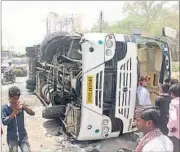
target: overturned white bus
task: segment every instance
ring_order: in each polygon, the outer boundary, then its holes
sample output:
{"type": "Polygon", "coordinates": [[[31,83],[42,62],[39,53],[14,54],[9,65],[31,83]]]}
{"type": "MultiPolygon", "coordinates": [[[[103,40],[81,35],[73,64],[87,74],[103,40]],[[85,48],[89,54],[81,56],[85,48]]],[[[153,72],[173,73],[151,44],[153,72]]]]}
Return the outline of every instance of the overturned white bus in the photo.
{"type": "MultiPolygon", "coordinates": [[[[29,79],[27,82],[28,85],[36,85],[36,93],[41,101],[46,107],[42,114],[44,118],[60,118],[64,125],[67,131],[71,133],[73,137],[79,140],[89,140],[104,139],[118,136],[122,133],[132,132],[136,129],[134,117],[134,113],[136,102],[136,91],[138,78],[142,75],[147,75],[151,78],[148,83],[148,87],[151,92],[151,99],[154,100],[158,93],[159,84],[163,82],[165,78],[171,78],[171,54],[167,43],[158,39],[139,36],[129,36],[115,33],[111,34],[103,33],[92,33],[81,35],[70,35],[59,33],[54,33],[51,35],[47,36],[40,46],[40,49],[33,52],[40,57],[36,58],[36,74],[36,79],[29,79]]],[[[29,58],[33,57],[30,54],[29,58]]],[[[28,51],[28,46],[26,50],[28,51]]]]}

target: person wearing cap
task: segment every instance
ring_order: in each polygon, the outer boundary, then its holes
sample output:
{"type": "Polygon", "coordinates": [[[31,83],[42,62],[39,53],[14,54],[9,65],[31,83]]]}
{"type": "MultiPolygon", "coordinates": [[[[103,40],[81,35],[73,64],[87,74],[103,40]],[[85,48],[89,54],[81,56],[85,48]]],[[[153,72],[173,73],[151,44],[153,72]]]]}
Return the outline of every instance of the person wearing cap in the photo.
{"type": "Polygon", "coordinates": [[[141,106],[146,105],[151,105],[150,92],[147,87],[147,83],[149,78],[145,76],[141,76],[140,78],[139,85],[137,89],[138,104],[139,105],[141,106]]]}

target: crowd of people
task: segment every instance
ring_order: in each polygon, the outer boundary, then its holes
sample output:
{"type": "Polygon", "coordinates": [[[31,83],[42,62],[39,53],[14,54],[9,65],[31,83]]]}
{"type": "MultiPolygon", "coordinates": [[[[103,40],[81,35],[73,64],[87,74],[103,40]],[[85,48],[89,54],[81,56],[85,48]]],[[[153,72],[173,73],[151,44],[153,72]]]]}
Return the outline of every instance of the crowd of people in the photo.
{"type": "MultiPolygon", "coordinates": [[[[165,80],[165,83],[160,86],[160,93],[155,101],[155,105],[152,105],[150,96],[150,92],[147,87],[148,77],[141,77],[139,83],[137,91],[138,106],[137,107],[135,113],[137,128],[141,133],[142,131],[142,136],[140,141],[135,151],[138,152],[179,152],[180,139],[179,135],[180,131],[179,130],[179,113],[180,91],[180,83],[175,79],[169,79],[165,80]]],[[[35,112],[22,102],[19,101],[21,93],[19,87],[14,86],[9,89],[9,104],[2,105],[2,123],[7,126],[7,141],[9,148],[9,152],[14,152],[18,151],[18,145],[22,152],[30,152],[30,145],[28,141],[28,135],[24,125],[24,111],[30,115],[35,115],[35,112]]],[[[3,133],[1,129],[1,134],[3,133]]]]}
{"type": "Polygon", "coordinates": [[[160,85],[159,95],[155,101],[155,103],[153,106],[150,96],[150,92],[147,87],[148,77],[143,77],[142,75],[139,82],[139,86],[137,91],[138,101],[138,107],[137,105],[135,116],[136,114],[136,122],[138,130],[143,134],[139,143],[137,147],[136,152],[179,152],[180,141],[179,134],[180,134],[179,127],[179,113],[180,91],[180,84],[178,80],[176,79],[166,79],[164,84],[160,85]]]}

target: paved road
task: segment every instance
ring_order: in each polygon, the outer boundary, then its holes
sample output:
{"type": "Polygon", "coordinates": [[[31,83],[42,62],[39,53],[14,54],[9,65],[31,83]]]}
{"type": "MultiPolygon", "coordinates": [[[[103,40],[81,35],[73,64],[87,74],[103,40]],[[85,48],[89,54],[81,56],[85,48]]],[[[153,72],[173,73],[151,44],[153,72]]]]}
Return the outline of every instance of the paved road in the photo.
{"type": "MultiPolygon", "coordinates": [[[[26,117],[27,122],[26,122],[30,139],[31,146],[32,148],[32,152],[36,151],[40,151],[42,152],[50,150],[48,151],[50,152],[54,151],[65,152],[74,152],[75,150],[70,150],[65,142],[60,144],[57,142],[64,138],[60,136],[46,136],[47,133],[51,133],[55,130],[54,127],[59,122],[53,122],[52,120],[48,127],[45,128],[44,122],[45,123],[49,122],[41,118],[41,113],[42,107],[39,101],[34,95],[30,95],[27,91],[25,87],[26,77],[17,77],[16,83],[15,84],[3,85],[2,88],[2,103],[4,103],[8,102],[8,88],[14,85],[18,86],[21,90],[22,94],[22,98],[26,100],[27,102],[33,106],[35,111],[36,111],[36,115],[35,118],[27,116],[26,117]],[[60,151],[59,147],[63,147],[63,151],[62,148],[60,151]],[[61,144],[65,144],[65,146],[63,145],[61,144]]],[[[95,146],[100,152],[116,152],[119,148],[123,148],[134,149],[136,146],[135,142],[132,141],[132,137],[129,134],[122,136],[119,138],[109,139],[92,144],[87,146],[87,144],[87,143],[80,144],[82,145],[86,145],[85,147],[87,147],[84,149],[88,149],[92,152],[91,148],[92,150],[95,146]]],[[[7,150],[7,146],[5,137],[3,137],[3,152],[7,150]]],[[[72,149],[72,146],[70,146],[71,148],[72,149]]],[[[79,152],[81,151],[76,151],[79,152]]]]}

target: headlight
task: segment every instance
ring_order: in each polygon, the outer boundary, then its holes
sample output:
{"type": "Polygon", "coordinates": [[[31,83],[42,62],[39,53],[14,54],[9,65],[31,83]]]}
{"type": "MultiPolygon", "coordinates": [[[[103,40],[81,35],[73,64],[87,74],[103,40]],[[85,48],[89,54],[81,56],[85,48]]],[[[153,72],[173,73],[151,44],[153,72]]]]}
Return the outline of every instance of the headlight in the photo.
{"type": "Polygon", "coordinates": [[[107,125],[108,124],[108,120],[106,119],[104,120],[103,121],[103,125],[107,125]]]}
{"type": "Polygon", "coordinates": [[[106,42],[106,46],[109,48],[111,48],[113,45],[113,41],[111,40],[107,40],[106,42]]]}
{"type": "Polygon", "coordinates": [[[108,133],[109,131],[109,127],[103,127],[103,131],[104,133],[108,133]]]}
{"type": "Polygon", "coordinates": [[[106,50],[106,55],[109,56],[113,55],[112,54],[112,51],[109,49],[106,50]]]}

